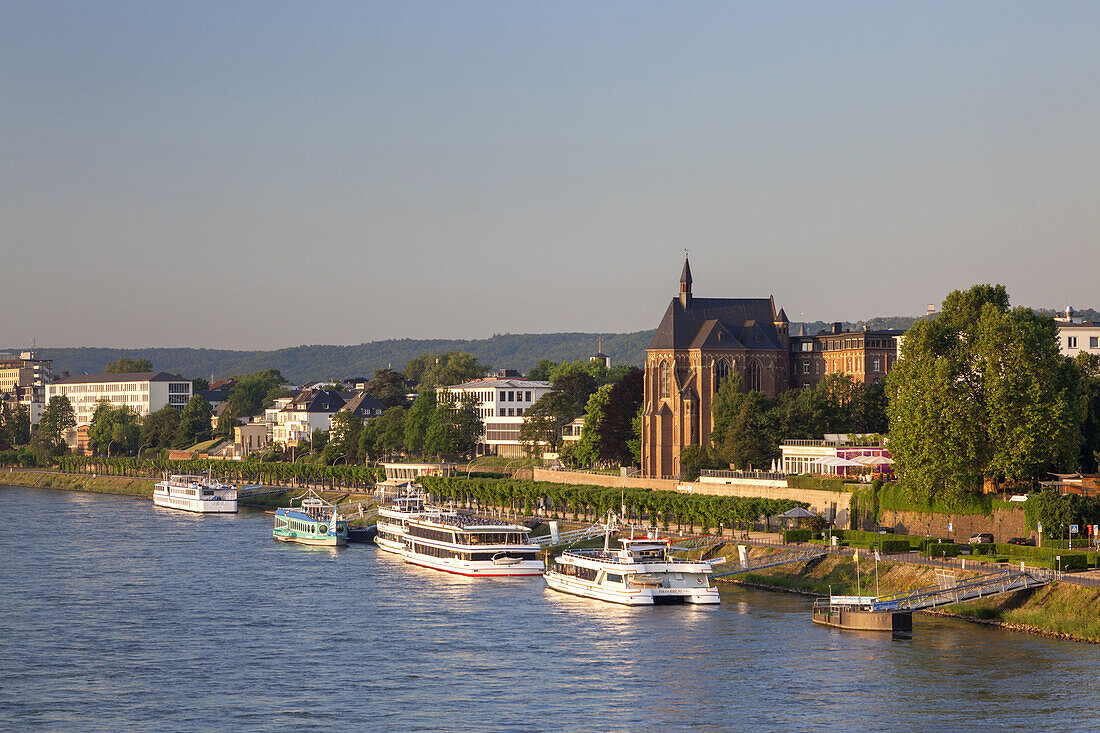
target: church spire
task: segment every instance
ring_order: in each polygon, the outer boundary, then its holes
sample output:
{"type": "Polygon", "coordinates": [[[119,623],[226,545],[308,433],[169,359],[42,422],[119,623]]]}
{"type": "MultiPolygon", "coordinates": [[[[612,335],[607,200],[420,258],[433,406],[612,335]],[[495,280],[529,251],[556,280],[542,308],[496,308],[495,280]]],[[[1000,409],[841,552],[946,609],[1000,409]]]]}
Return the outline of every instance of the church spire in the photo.
{"type": "Polygon", "coordinates": [[[692,278],[687,254],[685,250],[685,261],[680,280],[680,300],[682,305],[685,309],[690,306],[692,297],[691,292],[692,278]]]}

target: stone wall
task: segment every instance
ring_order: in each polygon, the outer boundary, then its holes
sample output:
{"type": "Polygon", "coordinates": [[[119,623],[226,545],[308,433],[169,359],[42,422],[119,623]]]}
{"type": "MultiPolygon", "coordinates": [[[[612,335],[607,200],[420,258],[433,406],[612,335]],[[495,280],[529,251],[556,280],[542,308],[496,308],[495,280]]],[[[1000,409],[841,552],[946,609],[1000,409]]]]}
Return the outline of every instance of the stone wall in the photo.
{"type": "Polygon", "coordinates": [[[637,488],[661,490],[676,490],[679,482],[675,480],[652,479],[639,477],[632,477],[624,478],[620,476],[582,472],[553,470],[535,467],[533,471],[533,480],[554,483],[590,485],[612,488],[637,488]]]}
{"type": "Polygon", "coordinates": [[[977,533],[992,533],[996,542],[1002,543],[1013,537],[1038,537],[1027,526],[1025,514],[1022,508],[1005,509],[1001,508],[994,511],[993,516],[964,514],[932,514],[919,512],[886,510],[882,512],[880,525],[893,528],[900,534],[922,535],[929,534],[934,537],[953,537],[957,542],[965,544],[971,535],[977,533]],[[952,531],[948,532],[948,523],[952,524],[952,531]]]}

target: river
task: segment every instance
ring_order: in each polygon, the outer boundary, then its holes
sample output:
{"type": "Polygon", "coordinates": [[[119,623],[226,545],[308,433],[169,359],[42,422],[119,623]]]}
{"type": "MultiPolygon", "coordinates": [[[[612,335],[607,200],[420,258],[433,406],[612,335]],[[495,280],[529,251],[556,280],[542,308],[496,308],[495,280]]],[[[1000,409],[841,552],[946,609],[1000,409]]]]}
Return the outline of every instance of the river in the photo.
{"type": "Polygon", "coordinates": [[[912,639],[826,629],[810,623],[808,598],[726,586],[720,607],[623,608],[549,592],[540,579],[467,579],[414,567],[369,545],[321,550],[274,542],[269,515],[250,509],[235,516],[203,517],[153,507],[149,501],[100,494],[0,487],[3,527],[0,537],[0,729],[7,730],[643,730],[965,730],[979,725],[992,730],[1051,730],[1093,720],[1100,700],[1100,647],[1016,634],[918,614],[912,639]]]}

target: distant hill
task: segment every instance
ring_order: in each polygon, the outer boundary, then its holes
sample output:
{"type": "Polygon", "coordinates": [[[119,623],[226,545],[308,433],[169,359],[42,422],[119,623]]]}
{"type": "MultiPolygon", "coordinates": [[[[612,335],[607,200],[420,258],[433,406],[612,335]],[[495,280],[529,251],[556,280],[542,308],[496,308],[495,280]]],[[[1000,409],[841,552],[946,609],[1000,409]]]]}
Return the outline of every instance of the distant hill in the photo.
{"type": "MultiPolygon", "coordinates": [[[[155,369],[178,373],[187,377],[222,378],[234,374],[247,374],[269,368],[277,368],[293,383],[332,378],[369,377],[375,369],[389,366],[401,371],[409,360],[425,352],[465,351],[474,354],[479,361],[495,369],[508,368],[526,371],[542,358],[556,362],[586,358],[597,351],[597,338],[603,338],[603,352],[610,356],[613,364],[643,364],[645,349],[652,337],[653,330],[624,334],[555,333],[551,334],[507,334],[479,340],[419,340],[409,339],[378,341],[352,346],[306,345],[270,351],[247,351],[183,348],[39,348],[41,358],[53,359],[55,374],[102,373],[106,364],[123,356],[149,359],[155,369]]],[[[9,353],[18,353],[19,348],[3,350],[9,353]]]]}

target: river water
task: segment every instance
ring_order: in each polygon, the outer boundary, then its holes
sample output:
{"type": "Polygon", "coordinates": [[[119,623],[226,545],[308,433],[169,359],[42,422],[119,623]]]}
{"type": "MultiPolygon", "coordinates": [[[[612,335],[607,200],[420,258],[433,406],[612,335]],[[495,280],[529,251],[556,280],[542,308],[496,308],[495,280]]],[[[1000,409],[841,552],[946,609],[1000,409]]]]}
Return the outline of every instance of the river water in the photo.
{"type": "Polygon", "coordinates": [[[554,593],[539,579],[467,579],[414,567],[369,545],[317,550],[274,542],[269,515],[248,509],[235,516],[202,517],[156,508],[146,501],[108,495],[0,487],[0,580],[0,730],[672,730],[969,730],[1049,730],[1093,722],[1100,702],[1100,647],[1020,635],[950,620],[918,616],[913,639],[827,629],[810,623],[808,598],[730,586],[718,607],[622,608],[554,593]]]}

